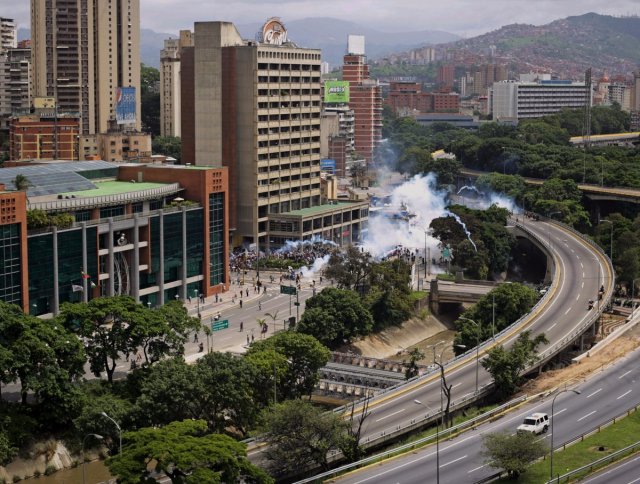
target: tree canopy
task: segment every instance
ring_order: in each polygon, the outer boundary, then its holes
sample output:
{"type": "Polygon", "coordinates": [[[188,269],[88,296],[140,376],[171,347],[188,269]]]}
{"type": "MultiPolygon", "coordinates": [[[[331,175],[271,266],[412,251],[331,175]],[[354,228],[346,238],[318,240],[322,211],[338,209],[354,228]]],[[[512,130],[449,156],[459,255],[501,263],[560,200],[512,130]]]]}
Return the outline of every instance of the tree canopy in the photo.
{"type": "Polygon", "coordinates": [[[126,432],[123,437],[124,443],[122,455],[116,455],[108,459],[106,463],[111,473],[117,476],[119,484],[137,484],[151,481],[149,466],[153,463],[153,469],[168,476],[173,484],[225,483],[238,482],[269,484],[274,481],[262,470],[250,463],[246,455],[245,444],[238,442],[227,436],[208,433],[207,423],[202,420],[186,420],[173,422],[161,428],[148,427],[132,432],[126,432]]]}
{"type": "Polygon", "coordinates": [[[514,434],[507,432],[486,434],[483,438],[483,454],[488,465],[497,469],[506,471],[511,478],[516,478],[526,470],[528,466],[540,458],[547,454],[549,450],[546,441],[538,438],[535,434],[528,432],[518,432],[514,434]]]}

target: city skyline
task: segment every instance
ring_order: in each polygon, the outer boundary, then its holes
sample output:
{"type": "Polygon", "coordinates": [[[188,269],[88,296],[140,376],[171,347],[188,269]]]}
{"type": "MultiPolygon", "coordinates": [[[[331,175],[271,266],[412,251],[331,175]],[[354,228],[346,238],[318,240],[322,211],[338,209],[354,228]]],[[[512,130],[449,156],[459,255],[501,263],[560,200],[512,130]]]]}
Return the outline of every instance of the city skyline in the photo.
{"type": "MultiPolygon", "coordinates": [[[[286,0],[282,2],[250,0],[237,0],[233,2],[206,2],[202,0],[183,0],[179,2],[180,9],[172,9],[169,16],[166,11],[179,4],[174,0],[141,0],[141,27],[159,32],[176,33],[179,29],[192,28],[194,21],[221,20],[230,21],[239,25],[263,21],[270,16],[280,16],[285,22],[312,17],[330,17],[365,25],[386,32],[432,30],[442,30],[466,37],[479,35],[512,23],[521,23],[541,25],[564,17],[592,12],[608,15],[638,15],[640,0],[611,0],[604,6],[597,0],[538,0],[534,1],[516,0],[486,0],[479,9],[477,2],[470,0],[457,0],[441,4],[427,4],[418,0],[404,0],[402,9],[398,9],[396,4],[389,0],[354,0],[348,3],[331,0],[322,4],[306,0],[286,0]]],[[[0,16],[14,18],[20,28],[29,28],[29,2],[24,1],[17,5],[11,0],[0,0],[0,16]]]]}

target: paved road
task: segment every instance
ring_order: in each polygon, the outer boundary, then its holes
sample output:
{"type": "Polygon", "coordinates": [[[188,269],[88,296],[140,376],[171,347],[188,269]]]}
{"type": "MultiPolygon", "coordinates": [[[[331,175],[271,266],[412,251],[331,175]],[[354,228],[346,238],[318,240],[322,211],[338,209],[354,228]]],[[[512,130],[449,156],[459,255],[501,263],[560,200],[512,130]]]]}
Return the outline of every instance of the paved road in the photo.
{"type": "MultiPolygon", "coordinates": [[[[553,429],[555,446],[579,436],[640,403],[640,368],[638,361],[640,350],[636,350],[614,365],[596,374],[586,382],[574,387],[580,391],[580,396],[570,392],[559,394],[555,400],[553,429]]],[[[473,483],[496,472],[486,465],[481,454],[482,435],[498,431],[514,432],[525,416],[533,412],[544,412],[551,415],[552,394],[544,400],[526,405],[514,412],[507,414],[498,421],[482,425],[451,440],[440,443],[440,482],[455,484],[473,483]]],[[[335,481],[344,484],[383,483],[406,484],[420,484],[436,482],[436,448],[432,446],[367,468],[335,481]]],[[[640,476],[640,459],[628,464],[625,476],[640,476]]],[[[434,406],[440,402],[424,399],[425,403],[434,406]]],[[[551,432],[539,438],[550,440],[551,432]]],[[[605,478],[597,483],[615,482],[605,478]]],[[[557,473],[566,469],[555,469],[557,473]]],[[[624,482],[636,482],[632,479],[624,482]]]]}
{"type": "Polygon", "coordinates": [[[636,454],[606,469],[580,481],[583,484],[631,484],[640,482],[640,455],[636,454]]]}
{"type": "MultiPolygon", "coordinates": [[[[561,340],[578,327],[591,315],[587,308],[589,299],[595,298],[601,283],[609,287],[611,278],[608,274],[608,266],[605,259],[584,242],[569,232],[556,225],[540,221],[535,222],[527,220],[525,225],[546,243],[550,243],[557,260],[558,283],[554,293],[550,294],[549,303],[536,313],[531,315],[525,326],[532,331],[533,335],[544,332],[551,344],[561,340]]],[[[416,383],[406,385],[393,393],[375,398],[371,403],[371,414],[363,426],[363,439],[374,438],[408,424],[414,419],[424,414],[423,409],[417,407],[413,399],[431,402],[434,410],[439,409],[440,389],[439,375],[435,374],[416,383]]],[[[472,353],[466,360],[447,366],[447,382],[452,385],[452,401],[474,395],[477,367],[479,384],[490,382],[490,376],[480,365],[476,365],[475,353],[472,353]]],[[[515,340],[521,331],[517,331],[502,338],[497,342],[508,346],[515,340]]],[[[480,359],[494,343],[490,342],[480,350],[480,359]]]]}
{"type": "MultiPolygon", "coordinates": [[[[267,336],[271,336],[275,330],[282,330],[285,320],[291,315],[296,316],[295,297],[291,297],[291,313],[290,313],[290,295],[280,294],[278,281],[273,284],[266,282],[267,293],[254,294],[249,275],[243,289],[249,288],[249,297],[244,297],[242,310],[237,303],[231,303],[231,297],[239,291],[240,287],[232,283],[230,291],[223,295],[224,302],[215,303],[215,297],[209,297],[201,307],[201,311],[203,324],[210,324],[211,318],[220,311],[221,319],[229,319],[229,329],[214,332],[209,342],[211,351],[227,351],[241,353],[245,352],[247,348],[247,335],[251,339],[252,334],[257,341],[262,337],[256,318],[266,319],[269,329],[267,336]],[[272,319],[266,313],[278,316],[274,326],[272,319]],[[238,329],[242,321],[244,328],[242,332],[238,329]]],[[[198,335],[198,343],[191,337],[185,345],[185,360],[193,361],[202,356],[204,352],[199,352],[199,342],[203,343],[204,351],[207,352],[207,338],[202,330],[198,335]]],[[[306,300],[313,295],[314,290],[311,286],[311,281],[303,279],[301,285],[302,289],[299,296],[300,304],[300,316],[303,312],[306,300]]],[[[15,384],[2,385],[2,399],[19,401],[19,385],[15,384]]],[[[130,363],[123,359],[118,361],[114,378],[123,378],[130,369],[130,363]]],[[[198,305],[194,297],[191,302],[185,302],[191,316],[197,314],[198,305]]],[[[85,371],[85,379],[95,379],[87,364],[85,371]]],[[[325,279],[322,285],[316,283],[316,292],[320,290],[328,284],[325,279]]],[[[268,281],[268,272],[261,279],[268,281]]],[[[103,373],[102,377],[107,378],[103,373]]]]}

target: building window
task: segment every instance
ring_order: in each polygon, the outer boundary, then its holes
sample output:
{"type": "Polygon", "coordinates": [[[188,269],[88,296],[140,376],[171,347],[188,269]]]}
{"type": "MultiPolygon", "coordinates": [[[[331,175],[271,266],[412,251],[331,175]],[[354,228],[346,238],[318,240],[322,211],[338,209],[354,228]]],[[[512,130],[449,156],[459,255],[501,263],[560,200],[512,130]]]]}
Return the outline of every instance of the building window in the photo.
{"type": "Polygon", "coordinates": [[[139,213],[143,212],[143,202],[135,202],[131,204],[131,209],[132,213],[139,213]]]}
{"type": "Polygon", "coordinates": [[[106,207],[101,208],[100,211],[100,218],[106,218],[120,216],[124,215],[125,212],[123,204],[118,206],[106,207]]]}
{"type": "Polygon", "coordinates": [[[225,283],[225,258],[224,249],[225,243],[224,220],[224,193],[214,193],[209,195],[209,245],[210,265],[209,269],[210,285],[213,286],[221,283],[225,283]]]}
{"type": "Polygon", "coordinates": [[[0,226],[0,300],[9,303],[21,305],[22,288],[21,277],[21,258],[20,235],[19,224],[12,224],[8,225],[0,226]]]}

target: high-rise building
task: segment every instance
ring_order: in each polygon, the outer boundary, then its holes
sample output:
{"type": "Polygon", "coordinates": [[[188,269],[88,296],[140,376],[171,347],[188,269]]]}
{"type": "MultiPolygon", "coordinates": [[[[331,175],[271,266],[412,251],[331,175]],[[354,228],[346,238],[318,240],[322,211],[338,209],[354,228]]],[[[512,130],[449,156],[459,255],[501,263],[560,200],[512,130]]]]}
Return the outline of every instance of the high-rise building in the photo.
{"type": "Polygon", "coordinates": [[[537,82],[520,82],[504,81],[495,83],[489,93],[490,97],[491,112],[494,120],[507,119],[526,119],[537,118],[556,113],[565,108],[572,109],[581,109],[585,107],[587,98],[591,104],[591,89],[582,82],[574,82],[567,80],[541,80],[537,82]]]}
{"type": "Polygon", "coordinates": [[[31,160],[54,160],[58,159],[71,160],[78,160],[79,119],[71,115],[56,115],[55,112],[43,111],[42,113],[11,117],[9,123],[10,161],[31,160]]]}
{"type": "Polygon", "coordinates": [[[437,76],[437,83],[439,87],[443,89],[448,91],[452,90],[454,84],[455,72],[455,66],[451,64],[443,64],[438,67],[437,76]]]}
{"type": "Polygon", "coordinates": [[[278,19],[272,18],[265,23],[257,40],[244,40],[233,24],[226,22],[197,22],[194,31],[194,47],[183,49],[181,65],[182,109],[182,162],[198,165],[227,166],[229,170],[230,198],[230,222],[234,246],[278,248],[288,240],[299,240],[327,234],[338,243],[350,243],[356,241],[360,233],[361,217],[352,218],[353,205],[321,205],[320,168],[321,54],[319,50],[302,48],[289,41],[285,27],[278,19]],[[348,212],[349,216],[343,219],[342,212],[348,212]]]}
{"type": "Polygon", "coordinates": [[[0,128],[8,128],[8,120],[11,115],[28,113],[32,103],[31,86],[31,52],[29,48],[9,48],[4,56],[0,56],[0,128]]]}
{"type": "Polygon", "coordinates": [[[369,162],[373,161],[376,148],[381,141],[382,133],[382,99],[381,88],[378,82],[370,78],[369,69],[364,52],[364,37],[349,35],[348,52],[344,57],[343,66],[343,80],[349,82],[350,92],[349,108],[354,111],[355,121],[354,143],[357,154],[369,162]]]}
{"type": "Polygon", "coordinates": [[[140,131],[140,23],[139,0],[31,0],[31,27],[34,95],[56,98],[58,111],[77,113],[81,121],[81,133],[88,134],[107,131],[109,120],[114,119],[118,98],[119,88],[135,88],[135,122],[130,125],[140,131]]]}
{"type": "Polygon", "coordinates": [[[184,47],[193,46],[193,39],[192,32],[188,30],[182,30],[178,39],[166,39],[164,42],[164,48],[160,54],[160,128],[161,136],[168,136],[181,137],[181,97],[180,78],[181,52],[184,47]]]}
{"type": "Polygon", "coordinates": [[[0,56],[8,50],[8,49],[17,47],[17,36],[16,25],[13,19],[6,18],[0,17],[0,56]]]}

